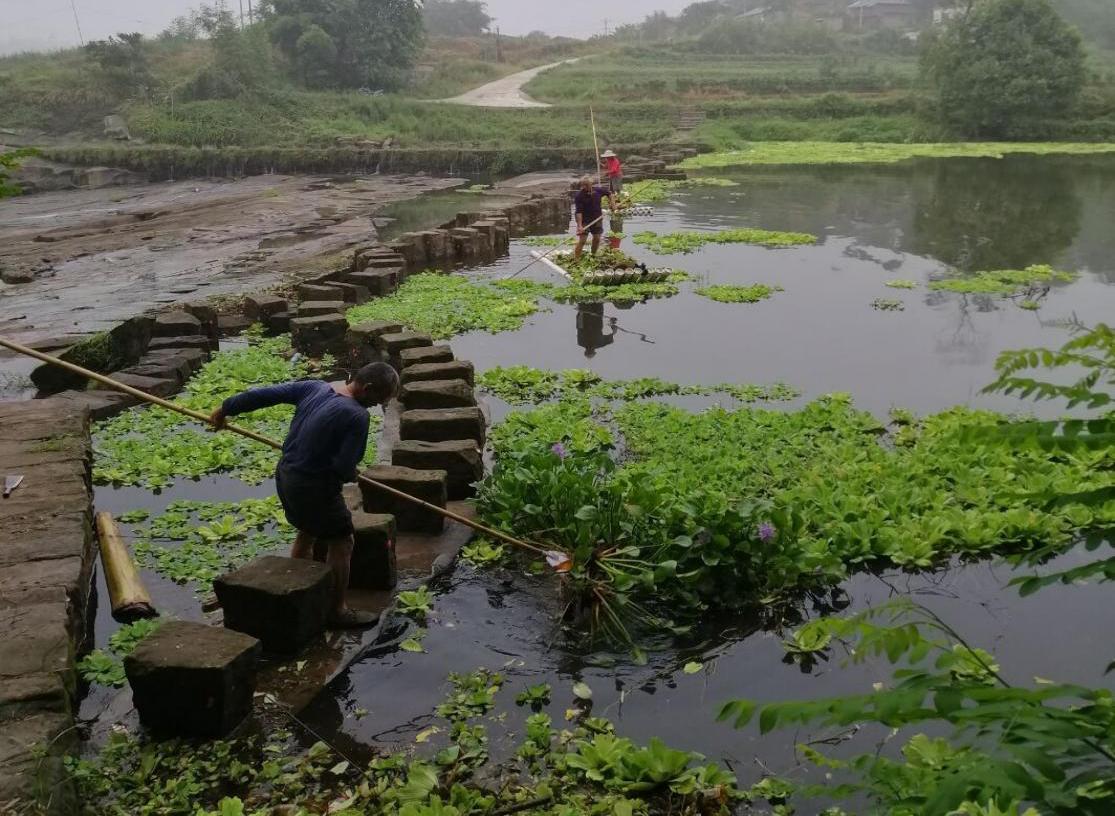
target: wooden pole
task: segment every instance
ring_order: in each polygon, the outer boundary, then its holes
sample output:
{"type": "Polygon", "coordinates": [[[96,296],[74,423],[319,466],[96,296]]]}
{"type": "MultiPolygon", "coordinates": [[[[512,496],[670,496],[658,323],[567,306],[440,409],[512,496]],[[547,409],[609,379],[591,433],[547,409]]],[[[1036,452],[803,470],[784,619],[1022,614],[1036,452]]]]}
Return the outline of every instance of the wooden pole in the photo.
{"type": "MultiPolygon", "coordinates": [[[[7,339],[0,336],[0,346],[16,352],[62,368],[105,385],[114,390],[128,394],[140,400],[192,418],[210,426],[210,417],[204,414],[144,392],[100,374],[7,339]]],[[[388,493],[395,497],[452,520],[500,541],[547,557],[558,556],[562,559],[568,559],[568,554],[558,551],[550,550],[514,537],[449,510],[427,502],[360,474],[358,481],[388,493]]],[[[226,424],[223,429],[280,450],[283,444],[257,433],[236,425],[226,424]]]]}
{"type": "Polygon", "coordinates": [[[602,176],[600,162],[600,154],[593,110],[590,105],[590,120],[592,128],[594,144],[595,160],[597,167],[598,184],[602,186],[602,176]]]}
{"type": "Polygon", "coordinates": [[[111,513],[101,512],[96,514],[95,523],[100,546],[100,553],[113,616],[118,622],[129,623],[142,618],[158,617],[150,595],[146,589],[111,513]]]}

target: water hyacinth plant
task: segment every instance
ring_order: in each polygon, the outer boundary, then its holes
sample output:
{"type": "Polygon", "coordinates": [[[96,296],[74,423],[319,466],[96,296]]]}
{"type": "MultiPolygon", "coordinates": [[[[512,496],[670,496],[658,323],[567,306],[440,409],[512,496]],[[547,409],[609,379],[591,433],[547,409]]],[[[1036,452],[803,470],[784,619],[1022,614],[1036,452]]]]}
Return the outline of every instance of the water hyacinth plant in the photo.
{"type": "Polygon", "coordinates": [[[694,289],[696,294],[721,303],[756,303],[769,298],[778,292],[785,291],[779,286],[772,286],[764,284],[754,284],[749,286],[729,285],[715,285],[694,289]]]}
{"type": "Polygon", "coordinates": [[[774,248],[782,248],[803,245],[815,244],[819,238],[810,234],[791,232],[781,232],[750,228],[708,232],[678,232],[662,235],[647,231],[636,234],[633,239],[636,244],[643,246],[660,255],[691,253],[708,244],[733,244],[737,243],[750,244],[774,248]]]}

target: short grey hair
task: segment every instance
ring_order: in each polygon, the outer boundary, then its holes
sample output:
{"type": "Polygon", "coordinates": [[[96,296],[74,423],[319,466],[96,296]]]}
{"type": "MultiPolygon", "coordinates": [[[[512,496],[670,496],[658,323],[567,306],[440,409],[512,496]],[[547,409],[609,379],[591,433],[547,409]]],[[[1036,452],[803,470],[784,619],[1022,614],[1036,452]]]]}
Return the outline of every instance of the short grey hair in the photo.
{"type": "Polygon", "coordinates": [[[591,176],[586,175],[581,178],[579,183],[581,187],[586,185],[592,186],[593,180],[591,176]]]}

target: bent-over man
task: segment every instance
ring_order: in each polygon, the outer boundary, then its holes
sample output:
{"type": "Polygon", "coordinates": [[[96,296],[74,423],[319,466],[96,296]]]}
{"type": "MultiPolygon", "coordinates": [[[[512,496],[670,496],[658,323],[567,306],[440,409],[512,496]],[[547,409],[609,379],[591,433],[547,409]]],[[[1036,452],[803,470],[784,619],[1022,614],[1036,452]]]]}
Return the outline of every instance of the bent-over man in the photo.
{"type": "Polygon", "coordinates": [[[276,490],[288,521],[298,531],[292,549],[292,558],[313,559],[316,541],[327,544],[327,561],[335,576],[335,604],[329,624],[335,628],[358,628],[373,624],[378,616],[350,609],[345,605],[354,545],[352,516],[342,496],[343,483],[354,481],[366,448],[369,430],[368,408],[388,403],[398,391],[399,377],[393,368],[381,362],[364,366],[346,382],[300,381],[251,389],[228,399],[211,415],[210,422],[218,429],[224,426],[227,418],[281,404],[297,406],[276,472],[276,490]]]}
{"type": "Polygon", "coordinates": [[[608,198],[609,208],[613,208],[613,202],[610,191],[605,188],[593,185],[591,177],[585,175],[580,182],[580,189],[574,200],[576,228],[578,239],[574,253],[574,259],[580,260],[589,234],[593,235],[591,251],[595,256],[599,249],[603,232],[603,199],[608,198]]]}

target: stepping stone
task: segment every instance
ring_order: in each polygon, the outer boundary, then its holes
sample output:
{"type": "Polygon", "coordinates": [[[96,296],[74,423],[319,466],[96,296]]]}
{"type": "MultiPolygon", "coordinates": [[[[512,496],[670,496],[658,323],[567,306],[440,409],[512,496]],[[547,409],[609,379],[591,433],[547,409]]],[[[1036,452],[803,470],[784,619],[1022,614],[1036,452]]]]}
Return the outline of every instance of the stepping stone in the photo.
{"type": "Polygon", "coordinates": [[[428,442],[413,440],[399,441],[392,452],[392,465],[421,470],[444,470],[447,474],[447,496],[449,500],[459,500],[469,498],[476,494],[474,484],[484,477],[484,467],[482,453],[476,442],[471,440],[455,440],[443,442],[428,442]]]}
{"type": "Polygon", "coordinates": [[[139,403],[139,399],[129,394],[108,390],[94,390],[86,391],[68,390],[52,396],[52,399],[65,400],[76,408],[89,410],[90,420],[99,421],[110,418],[139,403]]]}
{"type": "Polygon", "coordinates": [[[343,301],[343,292],[335,286],[316,284],[304,284],[297,287],[297,293],[301,301],[343,301]]]}
{"type": "MultiPolygon", "coordinates": [[[[170,379],[163,377],[154,377],[135,374],[128,371],[120,371],[107,375],[111,378],[121,383],[153,396],[168,397],[178,392],[181,384],[176,378],[170,379]]],[[[98,383],[93,383],[93,390],[112,390],[98,383]]]]}
{"type": "Polygon", "coordinates": [[[343,351],[344,338],[348,328],[348,322],[343,316],[336,314],[313,317],[298,317],[291,320],[290,325],[292,337],[292,344],[295,349],[312,357],[318,357],[327,352],[343,351]]]}
{"type": "Polygon", "coordinates": [[[371,293],[369,288],[354,282],[337,282],[333,281],[329,285],[342,290],[344,300],[346,304],[360,305],[371,299],[371,293]]]}
{"type": "Polygon", "coordinates": [[[382,334],[377,337],[374,342],[377,349],[393,361],[400,361],[400,354],[403,350],[424,347],[432,346],[432,339],[428,334],[410,331],[382,334]]]}
{"type": "Polygon", "coordinates": [[[472,387],[463,380],[432,380],[413,382],[403,385],[400,392],[399,399],[408,410],[422,410],[469,407],[476,405],[476,400],[472,387]]]}
{"type": "Polygon", "coordinates": [[[152,331],[154,337],[173,337],[202,334],[202,325],[200,320],[187,312],[183,311],[175,311],[158,315],[155,319],[152,331]]]}
{"type": "Polygon", "coordinates": [[[219,314],[216,308],[208,303],[191,303],[184,307],[185,311],[197,318],[201,324],[203,334],[207,335],[213,343],[213,348],[216,349],[218,337],[218,328],[219,314]]]}
{"type": "Polygon", "coordinates": [[[220,737],[232,730],[251,712],[255,683],[256,664],[261,651],[260,640],[231,630],[188,621],[168,621],[146,638],[123,660],[135,706],[145,727],[160,735],[191,737],[220,737]]]}
{"type": "Polygon", "coordinates": [[[215,343],[207,336],[201,335],[193,336],[169,337],[161,337],[153,338],[147,348],[148,352],[163,350],[196,349],[207,352],[215,348],[215,343]]]}
{"type": "MultiPolygon", "coordinates": [[[[363,497],[364,512],[389,514],[395,517],[398,531],[440,534],[444,526],[444,517],[434,512],[361,481],[360,485],[363,497]]],[[[440,470],[415,470],[409,468],[383,465],[372,468],[364,472],[364,476],[441,508],[445,508],[447,501],[447,472],[440,470]]]]}
{"type": "Polygon", "coordinates": [[[452,361],[448,362],[414,364],[404,367],[401,377],[402,385],[415,382],[446,380],[463,380],[470,386],[474,386],[475,376],[473,363],[467,361],[452,361]]]}
{"type": "Polygon", "coordinates": [[[215,580],[214,589],[224,611],[224,627],[259,638],[266,652],[291,654],[299,652],[322,632],[333,601],[334,579],[332,569],[316,561],[265,556],[215,580]]]}
{"type": "Polygon", "coordinates": [[[452,361],[454,356],[450,346],[441,344],[429,346],[405,349],[400,352],[399,358],[404,370],[410,366],[431,363],[443,363],[452,361]]]}
{"type": "Polygon", "coordinates": [[[479,445],[483,445],[486,439],[486,423],[482,411],[477,407],[431,410],[410,410],[402,412],[400,420],[400,438],[404,440],[415,440],[431,442],[439,442],[457,440],[473,440],[479,445]]]}
{"type": "Polygon", "coordinates": [[[400,272],[405,269],[405,259],[401,256],[397,254],[391,254],[380,256],[372,256],[368,258],[363,270],[386,270],[400,272]]]}
{"type": "Polygon", "coordinates": [[[219,316],[218,321],[218,328],[222,336],[229,336],[238,335],[251,326],[254,321],[244,315],[236,314],[224,314],[219,316]]]}
{"type": "Polygon", "coordinates": [[[159,349],[150,351],[138,361],[137,365],[164,365],[172,362],[187,366],[187,377],[198,370],[209,360],[210,356],[206,350],[194,348],[180,348],[178,349],[159,349]]]}
{"type": "Polygon", "coordinates": [[[371,321],[351,326],[346,334],[345,345],[351,353],[354,364],[364,364],[381,361],[382,355],[376,345],[377,338],[385,334],[394,334],[402,331],[403,326],[395,321],[371,321]]]}
{"type": "MultiPolygon", "coordinates": [[[[395,548],[396,524],[395,517],[391,515],[366,513],[361,510],[353,510],[354,548],[350,564],[351,565],[349,588],[384,591],[393,589],[397,582],[396,552],[395,548]]],[[[325,561],[327,548],[319,541],[315,548],[315,559],[325,561]]]]}
{"type": "Polygon", "coordinates": [[[289,332],[292,316],[290,312],[284,311],[269,316],[265,322],[268,332],[272,334],[281,334],[289,332]]]}
{"type": "Polygon", "coordinates": [[[265,323],[273,315],[288,311],[288,303],[286,299],[275,295],[261,294],[244,298],[244,314],[254,321],[265,323]]]}
{"type": "Polygon", "coordinates": [[[327,315],[339,315],[344,313],[347,309],[349,305],[342,300],[331,301],[304,301],[298,304],[297,309],[297,313],[298,317],[317,317],[327,315]]]}
{"type": "Polygon", "coordinates": [[[348,274],[345,278],[346,282],[361,286],[367,289],[372,297],[381,297],[390,295],[397,289],[401,275],[401,266],[397,269],[367,270],[348,274]]]}

